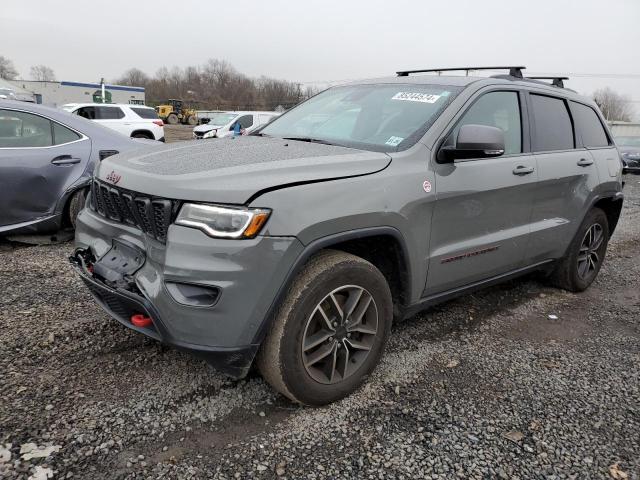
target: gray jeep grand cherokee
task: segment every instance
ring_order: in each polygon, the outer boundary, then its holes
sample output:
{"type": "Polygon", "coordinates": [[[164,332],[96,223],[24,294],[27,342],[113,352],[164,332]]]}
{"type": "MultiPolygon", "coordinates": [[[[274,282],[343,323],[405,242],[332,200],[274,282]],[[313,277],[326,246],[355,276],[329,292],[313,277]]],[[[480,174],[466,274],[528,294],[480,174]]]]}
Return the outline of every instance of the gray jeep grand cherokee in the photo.
{"type": "Polygon", "coordinates": [[[328,89],[282,115],[252,136],[206,143],[182,143],[107,158],[97,167],[88,203],[77,219],[75,266],[100,305],[123,325],[171,345],[201,354],[210,364],[235,377],[245,376],[254,361],[267,382],[292,400],[318,406],[346,396],[367,378],[380,359],[392,322],[462,293],[532,271],[545,270],[557,286],[575,292],[587,289],[598,273],[622,207],[621,160],[601,115],[593,101],[562,87],[561,78],[548,82],[523,78],[522,67],[509,67],[509,74],[493,77],[413,75],[419,71],[399,72],[397,77],[363,81],[328,89]]]}

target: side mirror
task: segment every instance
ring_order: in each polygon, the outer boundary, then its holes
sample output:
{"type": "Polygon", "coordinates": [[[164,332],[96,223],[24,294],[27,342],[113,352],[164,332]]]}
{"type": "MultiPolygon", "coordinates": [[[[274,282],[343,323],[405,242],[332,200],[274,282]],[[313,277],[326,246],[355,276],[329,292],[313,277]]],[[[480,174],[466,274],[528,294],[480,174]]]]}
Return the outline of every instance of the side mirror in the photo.
{"type": "Polygon", "coordinates": [[[503,155],[505,151],[505,145],[504,132],[499,128],[490,126],[469,124],[461,126],[458,133],[455,146],[443,146],[438,153],[438,163],[451,163],[458,159],[487,158],[495,157],[503,155]]]}

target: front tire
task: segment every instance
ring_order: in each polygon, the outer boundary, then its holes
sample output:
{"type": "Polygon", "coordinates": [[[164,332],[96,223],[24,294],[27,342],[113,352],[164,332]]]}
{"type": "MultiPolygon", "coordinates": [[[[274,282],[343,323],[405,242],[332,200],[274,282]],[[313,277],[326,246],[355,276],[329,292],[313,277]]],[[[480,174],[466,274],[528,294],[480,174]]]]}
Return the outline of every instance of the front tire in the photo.
{"type": "Polygon", "coordinates": [[[586,290],[596,278],[603,263],[609,238],[609,228],[606,214],[600,208],[594,208],[587,213],[564,258],[560,260],[551,277],[552,283],[556,286],[572,292],[580,292],[586,290]]]}
{"type": "Polygon", "coordinates": [[[77,218],[80,212],[84,207],[86,199],[86,189],[80,189],[74,193],[68,202],[67,215],[67,221],[75,231],[77,218]]]}
{"type": "Polygon", "coordinates": [[[339,400],[356,390],[376,366],[383,352],[392,322],[392,298],[386,279],[376,267],[362,258],[342,252],[326,250],[313,257],[294,281],[285,299],[279,308],[257,358],[257,365],[264,378],[278,391],[292,400],[305,405],[319,406],[339,400]]]}
{"type": "Polygon", "coordinates": [[[176,114],[172,113],[168,115],[166,120],[168,124],[173,125],[174,125],[178,124],[179,120],[178,116],[176,114]]]}

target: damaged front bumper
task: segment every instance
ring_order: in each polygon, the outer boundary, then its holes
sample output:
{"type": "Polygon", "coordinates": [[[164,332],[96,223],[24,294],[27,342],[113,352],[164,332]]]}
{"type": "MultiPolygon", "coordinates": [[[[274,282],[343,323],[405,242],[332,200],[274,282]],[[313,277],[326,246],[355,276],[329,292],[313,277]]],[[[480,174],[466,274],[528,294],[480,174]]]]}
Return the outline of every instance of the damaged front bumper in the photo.
{"type": "Polygon", "coordinates": [[[157,310],[140,292],[133,292],[121,287],[113,287],[93,276],[91,260],[91,252],[85,249],[77,249],[69,260],[96,301],[109,315],[125,326],[150,337],[163,343],[199,356],[212,366],[223,373],[234,378],[242,378],[248,373],[259,346],[258,344],[232,348],[228,347],[210,347],[183,342],[173,337],[157,310]],[[136,315],[142,315],[153,320],[149,326],[142,327],[134,325],[131,320],[136,315]]]}
{"type": "Polygon", "coordinates": [[[169,225],[164,243],[132,226],[107,219],[86,207],[78,217],[75,234],[76,252],[70,260],[97,301],[107,312],[125,326],[170,345],[201,355],[218,370],[237,378],[247,373],[264,335],[266,322],[279,289],[302,250],[302,245],[295,237],[279,237],[259,236],[253,239],[241,240],[211,238],[199,230],[173,224],[169,225]],[[132,322],[134,314],[151,319],[151,324],[132,322]]]}

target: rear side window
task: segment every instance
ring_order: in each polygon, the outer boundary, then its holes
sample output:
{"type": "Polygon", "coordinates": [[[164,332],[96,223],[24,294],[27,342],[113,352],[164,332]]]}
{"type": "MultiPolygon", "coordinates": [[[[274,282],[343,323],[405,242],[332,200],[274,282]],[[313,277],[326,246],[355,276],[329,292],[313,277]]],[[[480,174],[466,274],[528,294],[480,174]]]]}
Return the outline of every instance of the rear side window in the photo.
{"type": "Polygon", "coordinates": [[[570,102],[577,133],[581,136],[584,147],[601,147],[610,145],[607,135],[601,122],[596,112],[591,107],[575,102],[570,102]]]}
{"type": "Polygon", "coordinates": [[[97,113],[96,118],[103,120],[111,120],[122,119],[125,115],[123,111],[118,107],[107,107],[102,106],[96,107],[97,113]]]}
{"type": "Polygon", "coordinates": [[[80,139],[82,137],[80,135],[66,127],[57,123],[53,122],[53,126],[54,144],[59,145],[72,142],[80,139]]]}
{"type": "Polygon", "coordinates": [[[47,119],[30,113],[7,110],[0,110],[0,148],[27,148],[51,146],[53,142],[51,122],[47,119]]]}
{"type": "Polygon", "coordinates": [[[514,154],[522,152],[522,133],[519,100],[517,92],[504,91],[487,93],[478,99],[467,111],[454,129],[452,135],[447,142],[454,142],[461,126],[470,124],[490,126],[499,128],[504,131],[505,139],[505,154],[514,154]]]}
{"type": "Polygon", "coordinates": [[[571,119],[565,101],[561,99],[542,95],[531,94],[532,107],[535,124],[535,134],[533,140],[533,149],[538,152],[573,149],[575,147],[573,131],[571,119]]]}
{"type": "Polygon", "coordinates": [[[156,111],[154,109],[150,108],[139,108],[131,107],[131,110],[135,113],[140,117],[144,119],[157,119],[159,118],[156,111]]]}

